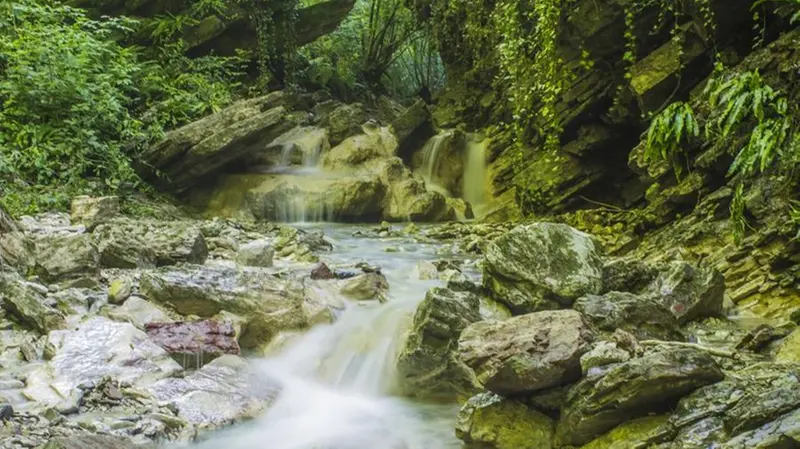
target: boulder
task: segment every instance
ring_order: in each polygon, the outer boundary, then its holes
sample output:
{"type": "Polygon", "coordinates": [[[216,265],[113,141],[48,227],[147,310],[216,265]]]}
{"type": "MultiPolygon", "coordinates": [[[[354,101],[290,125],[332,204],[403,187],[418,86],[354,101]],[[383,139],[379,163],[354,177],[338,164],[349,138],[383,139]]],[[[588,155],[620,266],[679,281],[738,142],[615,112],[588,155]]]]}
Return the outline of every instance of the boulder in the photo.
{"type": "Polygon", "coordinates": [[[651,293],[657,297],[664,306],[668,308],[680,323],[685,323],[689,321],[701,318],[720,315],[723,309],[725,282],[724,278],[720,272],[713,268],[707,267],[695,267],[683,261],[673,261],[659,268],[660,272],[658,276],[648,288],[651,293]]]}
{"type": "Polygon", "coordinates": [[[152,303],[138,296],[132,296],[124,302],[121,306],[112,308],[106,311],[106,315],[112,320],[124,322],[128,322],[140,329],[145,329],[146,325],[152,323],[164,323],[173,321],[171,317],[164,310],[152,303]]]}
{"type": "Polygon", "coordinates": [[[587,294],[598,294],[602,288],[602,262],[592,239],[587,235],[563,224],[536,223],[517,227],[493,241],[487,249],[484,265],[484,284],[495,299],[507,305],[513,313],[519,314],[558,308],[571,305],[575,299],[587,294]]]}
{"type": "Polygon", "coordinates": [[[456,436],[464,442],[468,448],[503,449],[548,449],[553,448],[554,424],[551,418],[531,408],[525,404],[511,399],[507,399],[491,393],[482,393],[470,398],[459,411],[456,424],[456,436]]]}
{"type": "Polygon", "coordinates": [[[677,321],[670,310],[665,307],[660,300],[652,296],[638,295],[630,293],[610,292],[601,296],[595,295],[589,295],[579,298],[573,305],[574,309],[580,312],[600,330],[612,332],[619,328],[633,334],[637,339],[684,340],[677,321]]]}
{"type": "Polygon", "coordinates": [[[145,178],[160,188],[172,192],[182,192],[202,182],[231,162],[246,154],[260,150],[277,138],[297,125],[303,118],[303,114],[291,114],[281,105],[284,100],[282,92],[274,92],[262,97],[240,101],[214,114],[167,133],[164,139],[142,153],[139,170],[145,178]]]}
{"type": "Polygon", "coordinates": [[[348,138],[334,147],[323,156],[323,166],[326,170],[333,171],[360,172],[372,170],[380,160],[395,156],[397,149],[397,142],[387,128],[381,128],[365,127],[363,133],[348,138]]]}
{"type": "Polygon", "coordinates": [[[108,302],[112,304],[122,304],[129,298],[132,293],[133,287],[132,280],[127,277],[120,277],[111,282],[108,289],[108,302]]]}
{"type": "Polygon", "coordinates": [[[615,366],[597,376],[585,378],[569,391],[557,429],[559,441],[569,445],[583,445],[627,420],[668,409],[682,397],[699,388],[722,380],[724,375],[718,365],[708,353],[690,348],[675,348],[668,351],[649,354],[615,366]]]}
{"type": "Polygon", "coordinates": [[[236,262],[244,266],[263,267],[271,267],[273,264],[273,259],[275,251],[269,241],[263,239],[259,239],[248,243],[239,247],[236,257],[236,262]]]}
{"type": "Polygon", "coordinates": [[[459,354],[464,363],[474,370],[478,378],[485,388],[493,392],[505,395],[527,393],[577,381],[581,374],[580,357],[589,350],[595,335],[589,324],[578,312],[571,310],[539,312],[515,317],[502,321],[488,320],[472,324],[463,331],[459,340],[459,354]]]}
{"type": "Polygon", "coordinates": [[[153,385],[152,390],[157,399],[171,403],[178,411],[178,416],[197,426],[208,429],[222,427],[245,419],[257,417],[276,396],[278,389],[276,385],[258,374],[243,358],[233,355],[224,355],[214,360],[196,372],[183,378],[166,378],[153,385]]]}
{"type": "Polygon", "coordinates": [[[634,449],[644,447],[649,447],[648,445],[659,438],[663,431],[663,427],[667,420],[668,416],[664,415],[656,415],[636,419],[623,423],[607,433],[597,438],[586,445],[582,446],[581,449],[634,449]]]}
{"type": "Polygon", "coordinates": [[[627,351],[617,346],[616,342],[604,341],[600,341],[591,350],[581,356],[580,363],[582,372],[585,376],[594,368],[598,368],[613,364],[626,362],[631,359],[631,354],[627,351]]]}
{"type": "Polygon", "coordinates": [[[783,340],[780,344],[775,355],[775,360],[779,362],[783,362],[800,363],[800,329],[795,329],[792,333],[783,340]]]}
{"type": "Polygon", "coordinates": [[[146,332],[152,341],[164,349],[179,363],[185,368],[198,369],[211,361],[225,354],[240,355],[240,349],[236,339],[235,327],[230,322],[220,322],[213,320],[199,320],[201,321],[161,323],[150,323],[145,325],[146,332]]]}
{"type": "Polygon", "coordinates": [[[655,279],[658,274],[658,270],[641,260],[634,258],[615,258],[606,262],[603,266],[603,292],[610,292],[614,291],[621,292],[641,293],[655,279]]]}
{"type": "Polygon", "coordinates": [[[66,327],[64,316],[58,311],[46,305],[45,300],[40,291],[26,282],[16,273],[0,271],[0,306],[18,321],[22,325],[40,333],[45,334],[53,330],[66,327]]]}
{"type": "Polygon", "coordinates": [[[0,233],[0,266],[7,265],[14,268],[23,273],[27,273],[33,271],[35,264],[35,245],[33,241],[20,231],[10,231],[12,232],[0,233]]]}
{"type": "Polygon", "coordinates": [[[359,103],[353,103],[351,104],[344,104],[338,107],[328,114],[323,120],[323,124],[328,130],[331,144],[335,146],[349,137],[361,133],[361,125],[366,121],[367,116],[363,106],[359,103]]]}
{"type": "Polygon", "coordinates": [[[105,435],[94,435],[86,434],[67,437],[54,438],[45,445],[43,449],[148,449],[148,446],[137,445],[127,439],[105,435]]]}
{"type": "Polygon", "coordinates": [[[313,268],[310,274],[310,278],[313,280],[330,280],[335,278],[335,274],[326,264],[321,262],[313,268]]]}
{"type": "Polygon", "coordinates": [[[384,275],[372,272],[370,273],[365,273],[346,279],[339,281],[340,285],[340,292],[345,296],[351,299],[358,300],[370,300],[377,299],[381,301],[385,301],[389,286],[388,282],[384,275]]]}
{"type": "Polygon", "coordinates": [[[100,253],[100,262],[102,266],[110,268],[152,268],[156,266],[172,265],[183,262],[195,264],[203,264],[208,256],[207,244],[199,227],[192,223],[181,221],[160,221],[119,219],[109,223],[100,225],[92,233],[100,253]]]}
{"type": "Polygon", "coordinates": [[[55,235],[43,236],[36,239],[36,273],[47,282],[56,282],[84,277],[95,277],[99,271],[99,254],[90,234],[68,234],[66,235],[55,235]]]}
{"type": "Polygon", "coordinates": [[[399,145],[398,153],[404,160],[411,161],[411,156],[412,152],[422,147],[425,141],[432,136],[434,132],[432,124],[430,111],[424,101],[418,100],[407,109],[398,117],[391,122],[391,129],[395,135],[399,145]]]}
{"type": "Polygon", "coordinates": [[[469,291],[461,291],[452,283],[450,288],[434,288],[428,291],[425,298],[418,306],[413,319],[413,323],[398,360],[397,369],[403,391],[408,395],[432,398],[453,398],[459,396],[467,396],[479,390],[480,386],[474,374],[459,358],[457,352],[458,339],[464,329],[471,324],[481,320],[480,309],[480,297],[469,291]]]}
{"type": "Polygon", "coordinates": [[[459,220],[467,220],[474,219],[475,217],[472,206],[470,203],[463,199],[459,198],[446,198],[446,201],[449,207],[451,207],[455,212],[456,218],[459,220]]]}
{"type": "Polygon", "coordinates": [[[450,220],[455,218],[455,212],[441,193],[427,190],[424,182],[413,177],[412,173],[403,163],[401,159],[395,157],[387,159],[381,165],[379,175],[382,183],[387,186],[387,191],[383,214],[384,219],[391,221],[421,221],[430,222],[450,220]]]}
{"type": "Polygon", "coordinates": [[[267,275],[260,271],[194,266],[185,266],[180,268],[162,269],[142,274],[139,288],[140,294],[149,300],[167,306],[182,315],[196,315],[202,318],[212,318],[223,310],[243,317],[242,335],[239,342],[243,349],[251,349],[266,343],[280,331],[305,328],[309,322],[303,311],[302,286],[267,275]]]}
{"type": "Polygon", "coordinates": [[[101,197],[78,196],[74,198],[71,203],[71,223],[84,225],[87,229],[92,230],[98,225],[106,222],[112,219],[118,215],[120,211],[120,207],[119,198],[115,196],[101,197]]]}

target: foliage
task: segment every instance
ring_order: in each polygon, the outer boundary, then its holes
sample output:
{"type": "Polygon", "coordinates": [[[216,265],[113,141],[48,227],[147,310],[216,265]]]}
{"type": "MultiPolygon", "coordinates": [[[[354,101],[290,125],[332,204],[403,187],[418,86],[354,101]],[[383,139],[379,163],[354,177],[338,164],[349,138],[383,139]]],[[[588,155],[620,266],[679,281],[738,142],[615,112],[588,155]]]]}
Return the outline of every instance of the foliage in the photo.
{"type": "Polygon", "coordinates": [[[359,67],[359,75],[365,84],[375,90],[382,88],[382,80],[387,71],[395,62],[411,37],[414,29],[410,13],[400,0],[370,0],[369,5],[369,13],[367,17],[366,27],[361,36],[361,59],[359,67]]]}
{"type": "Polygon", "coordinates": [[[79,193],[95,194],[118,191],[122,186],[138,186],[139,180],[128,159],[137,146],[160,138],[165,126],[177,126],[217,108],[232,98],[231,84],[221,81],[232,72],[224,72],[229,62],[189,61],[170,52],[168,65],[153,61],[142,61],[139,49],[120,46],[118,38],[133,32],[136,22],[123,18],[92,20],[81,10],[52,1],[14,0],[0,7],[0,188],[5,193],[1,199],[15,213],[35,211],[40,208],[63,207],[71,195],[79,193]]]}
{"type": "Polygon", "coordinates": [[[237,0],[238,4],[242,6],[255,27],[257,35],[257,50],[259,70],[262,78],[262,84],[266,84],[266,75],[272,73],[280,84],[293,81],[296,69],[296,54],[297,48],[295,40],[297,18],[298,0],[237,0]]]}
{"type": "Polygon", "coordinates": [[[666,108],[653,119],[648,130],[644,153],[645,162],[650,163],[662,160],[670,161],[675,171],[676,177],[681,178],[683,163],[679,160],[682,153],[682,145],[688,140],[694,137],[699,137],[700,131],[691,106],[683,102],[676,102],[666,108]]]}

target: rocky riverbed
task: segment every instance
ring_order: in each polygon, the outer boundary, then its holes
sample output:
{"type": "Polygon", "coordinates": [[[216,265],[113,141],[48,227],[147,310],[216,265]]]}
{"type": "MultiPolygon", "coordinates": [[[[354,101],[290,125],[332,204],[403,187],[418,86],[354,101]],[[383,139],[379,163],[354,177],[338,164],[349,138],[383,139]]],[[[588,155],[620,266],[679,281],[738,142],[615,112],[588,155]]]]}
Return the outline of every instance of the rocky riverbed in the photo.
{"type": "Polygon", "coordinates": [[[115,198],[76,198],[71,213],[0,220],[0,329],[0,448],[119,448],[199,445],[203,447],[307,449],[325,447],[341,449],[550,448],[791,448],[800,442],[800,334],[792,321],[767,321],[739,313],[727,297],[724,277],[715,269],[671,253],[647,260],[606,256],[601,241],[561,223],[334,226],[291,226],[243,221],[165,216],[157,220],[122,216],[115,198]]]}

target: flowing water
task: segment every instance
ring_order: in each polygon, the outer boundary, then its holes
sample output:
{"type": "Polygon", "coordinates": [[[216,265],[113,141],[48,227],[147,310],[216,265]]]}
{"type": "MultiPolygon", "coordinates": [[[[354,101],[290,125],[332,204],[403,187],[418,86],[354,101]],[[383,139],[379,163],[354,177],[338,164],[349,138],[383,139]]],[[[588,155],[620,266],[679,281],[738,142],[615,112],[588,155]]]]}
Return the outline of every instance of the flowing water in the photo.
{"type": "Polygon", "coordinates": [[[440,282],[414,280],[414,267],[419,260],[436,258],[433,246],[395,239],[358,239],[350,237],[353,227],[336,227],[325,231],[336,241],[336,251],[329,256],[328,262],[349,263],[364,261],[380,265],[390,284],[389,299],[386,303],[351,304],[333,324],[319,326],[294,340],[277,355],[253,363],[263,375],[279,382],[281,389],[276,401],[263,416],[247,424],[222,433],[201,445],[202,449],[449,449],[462,447],[454,436],[455,406],[422,404],[392,395],[395,377],[393,367],[416,306],[424,297],[426,291],[440,282]],[[383,250],[390,245],[401,252],[387,253],[383,250]]]}

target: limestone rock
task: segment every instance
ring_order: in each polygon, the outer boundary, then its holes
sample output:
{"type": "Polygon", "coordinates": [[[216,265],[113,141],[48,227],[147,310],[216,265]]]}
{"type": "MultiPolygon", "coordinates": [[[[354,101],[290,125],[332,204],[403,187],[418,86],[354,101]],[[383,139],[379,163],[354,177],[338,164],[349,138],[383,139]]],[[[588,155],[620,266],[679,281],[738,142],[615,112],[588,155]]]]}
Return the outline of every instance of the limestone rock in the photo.
{"type": "Polygon", "coordinates": [[[349,137],[361,133],[361,126],[367,119],[366,113],[363,106],[359,103],[345,104],[340,106],[335,109],[325,118],[324,123],[329,132],[331,144],[336,145],[349,137]]]}
{"type": "Polygon", "coordinates": [[[273,259],[275,251],[269,241],[261,239],[253,241],[241,246],[238,251],[236,258],[237,263],[245,266],[264,267],[271,267],[273,264],[273,259]]]}
{"type": "Polygon", "coordinates": [[[714,268],[702,267],[695,267],[683,261],[674,261],[665,266],[655,281],[648,288],[673,314],[681,324],[692,320],[705,317],[720,315],[723,308],[725,283],[724,285],[724,277],[714,268]]]}
{"type": "Polygon", "coordinates": [[[787,337],[781,342],[779,347],[775,356],[776,361],[781,362],[785,362],[800,363],[800,329],[796,329],[787,337]]]}
{"type": "Polygon", "coordinates": [[[581,356],[580,361],[582,371],[584,375],[590,372],[593,368],[602,367],[612,364],[626,362],[631,358],[631,354],[627,351],[620,348],[614,342],[602,341],[596,344],[591,350],[581,356]]]}
{"type": "Polygon", "coordinates": [[[552,419],[522,403],[511,399],[507,399],[491,393],[481,393],[469,399],[461,409],[458,415],[456,426],[456,436],[463,441],[467,447],[477,447],[489,449],[549,449],[553,447],[554,424],[552,419]]]}
{"type": "Polygon", "coordinates": [[[146,325],[152,323],[163,323],[173,321],[171,317],[163,310],[159,307],[138,296],[132,296],[124,302],[121,306],[110,309],[105,313],[109,318],[116,321],[128,322],[140,329],[145,329],[146,325]]]}
{"type": "Polygon", "coordinates": [[[120,210],[119,198],[115,196],[99,197],[80,196],[73,198],[71,205],[71,223],[82,224],[89,230],[93,229],[98,225],[106,222],[112,219],[118,215],[120,210]]]}
{"type": "Polygon", "coordinates": [[[15,273],[4,272],[0,271],[0,305],[23,325],[43,334],[53,330],[65,327],[66,323],[63,315],[58,311],[46,305],[44,298],[38,290],[34,288],[15,273]]]}
{"type": "Polygon", "coordinates": [[[280,331],[304,328],[309,322],[303,311],[302,287],[264,274],[258,271],[194,266],[185,266],[179,268],[161,269],[143,274],[140,283],[140,293],[147,299],[164,305],[183,315],[196,315],[202,318],[212,318],[223,310],[241,316],[244,320],[240,345],[245,349],[251,349],[266,343],[280,331]]]}
{"type": "Polygon", "coordinates": [[[398,154],[410,161],[411,152],[420,148],[424,143],[433,133],[433,127],[431,123],[431,115],[427,106],[424,101],[418,100],[391,123],[391,128],[396,137],[399,144],[399,149],[398,154]]]}
{"type": "Polygon", "coordinates": [[[437,287],[428,291],[424,300],[419,304],[413,319],[413,324],[398,360],[397,368],[403,389],[409,395],[422,397],[447,398],[469,395],[480,389],[478,382],[474,374],[459,358],[457,352],[457,344],[459,336],[468,325],[481,320],[480,310],[480,298],[472,292],[437,287]]]}
{"type": "Polygon", "coordinates": [[[18,231],[11,231],[13,232],[0,233],[0,266],[7,265],[14,268],[23,273],[31,272],[35,266],[35,246],[33,241],[23,233],[18,231]]]}
{"type": "Polygon", "coordinates": [[[380,167],[379,175],[382,183],[388,187],[383,212],[384,219],[391,221],[421,221],[425,222],[450,220],[455,218],[455,212],[452,207],[448,205],[445,197],[441,193],[427,190],[424,182],[413,177],[412,173],[403,163],[401,158],[387,158],[380,167]]]}
{"type": "Polygon", "coordinates": [[[459,340],[459,351],[461,359],[473,370],[486,389],[504,395],[527,393],[572,382],[581,377],[580,357],[589,350],[595,335],[587,321],[577,312],[572,310],[538,312],[515,317],[502,321],[484,321],[472,324],[463,331],[459,340]]]}
{"type": "MultiPolygon", "coordinates": [[[[122,438],[104,435],[91,435],[87,434],[68,437],[55,438],[46,444],[43,449],[143,449],[143,446],[137,445],[130,441],[122,438]]],[[[145,449],[148,447],[144,446],[145,449]]]]}
{"type": "Polygon", "coordinates": [[[424,260],[417,263],[412,274],[412,278],[420,280],[429,280],[438,279],[439,275],[439,271],[436,266],[431,261],[424,260]]]}
{"type": "Polygon", "coordinates": [[[100,255],[100,263],[106,268],[151,268],[157,266],[172,265],[182,262],[201,264],[205,262],[208,254],[207,244],[199,228],[190,222],[176,221],[160,221],[120,219],[97,227],[93,233],[100,255]]]}
{"type": "Polygon", "coordinates": [[[493,241],[488,247],[484,265],[484,284],[497,300],[505,304],[516,314],[527,313],[571,305],[573,301],[583,295],[600,293],[602,286],[602,263],[592,240],[589,236],[563,224],[538,223],[520,226],[493,241]]]}
{"type": "Polygon", "coordinates": [[[632,258],[616,258],[606,262],[603,266],[603,280],[604,292],[610,292],[614,291],[621,292],[640,293],[658,276],[658,271],[653,267],[638,259],[632,258]]]}
{"type": "Polygon", "coordinates": [[[472,206],[469,202],[460,198],[446,198],[447,203],[455,212],[457,220],[467,220],[474,219],[475,217],[472,206]]]}
{"type": "Polygon", "coordinates": [[[179,416],[191,423],[206,428],[222,427],[249,418],[254,418],[260,414],[274,398],[278,390],[275,384],[257,374],[244,359],[234,355],[224,355],[204,366],[198,371],[183,378],[170,378],[162,380],[154,385],[152,389],[156,397],[162,401],[168,401],[177,408],[179,416]]]}
{"type": "Polygon", "coordinates": [[[392,134],[385,128],[365,128],[364,133],[350,137],[334,147],[323,156],[323,165],[327,170],[338,171],[362,172],[371,169],[382,159],[395,156],[397,149],[397,142],[392,134]]]}
{"type": "Polygon", "coordinates": [[[108,301],[112,304],[122,304],[131,296],[133,287],[131,278],[125,277],[121,277],[111,282],[108,291],[108,301]]]}
{"type": "Polygon", "coordinates": [[[73,234],[69,235],[53,235],[36,238],[36,273],[48,282],[55,282],[83,277],[93,277],[97,275],[99,270],[99,257],[98,250],[89,234],[73,234]]]}
{"type": "Polygon", "coordinates": [[[668,408],[683,396],[699,388],[722,380],[724,376],[720,368],[711,356],[704,352],[689,348],[678,348],[666,352],[654,353],[617,365],[601,375],[584,379],[570,390],[558,426],[558,437],[563,444],[580,445],[587,443],[624,421],[668,408]]]}
{"type": "Polygon", "coordinates": [[[145,326],[147,335],[155,343],[164,349],[179,363],[186,368],[196,369],[225,354],[239,355],[240,351],[234,327],[231,323],[212,320],[202,320],[200,321],[164,323],[150,323],[145,326]]]}
{"type": "Polygon", "coordinates": [[[607,433],[597,438],[586,445],[582,446],[581,449],[634,449],[642,447],[658,439],[665,423],[668,417],[664,415],[656,415],[636,419],[623,423],[607,433]]]}
{"type": "Polygon", "coordinates": [[[670,311],[663,305],[661,301],[652,296],[638,295],[630,293],[611,292],[601,296],[589,295],[579,298],[573,305],[574,309],[580,312],[600,330],[612,332],[619,328],[631,333],[638,339],[683,340],[684,338],[678,326],[678,322],[670,311]]]}
{"type": "Polygon", "coordinates": [[[351,299],[358,300],[372,300],[377,299],[381,301],[385,301],[389,285],[385,276],[379,273],[364,273],[354,277],[340,281],[341,285],[340,290],[343,295],[351,299]]]}

